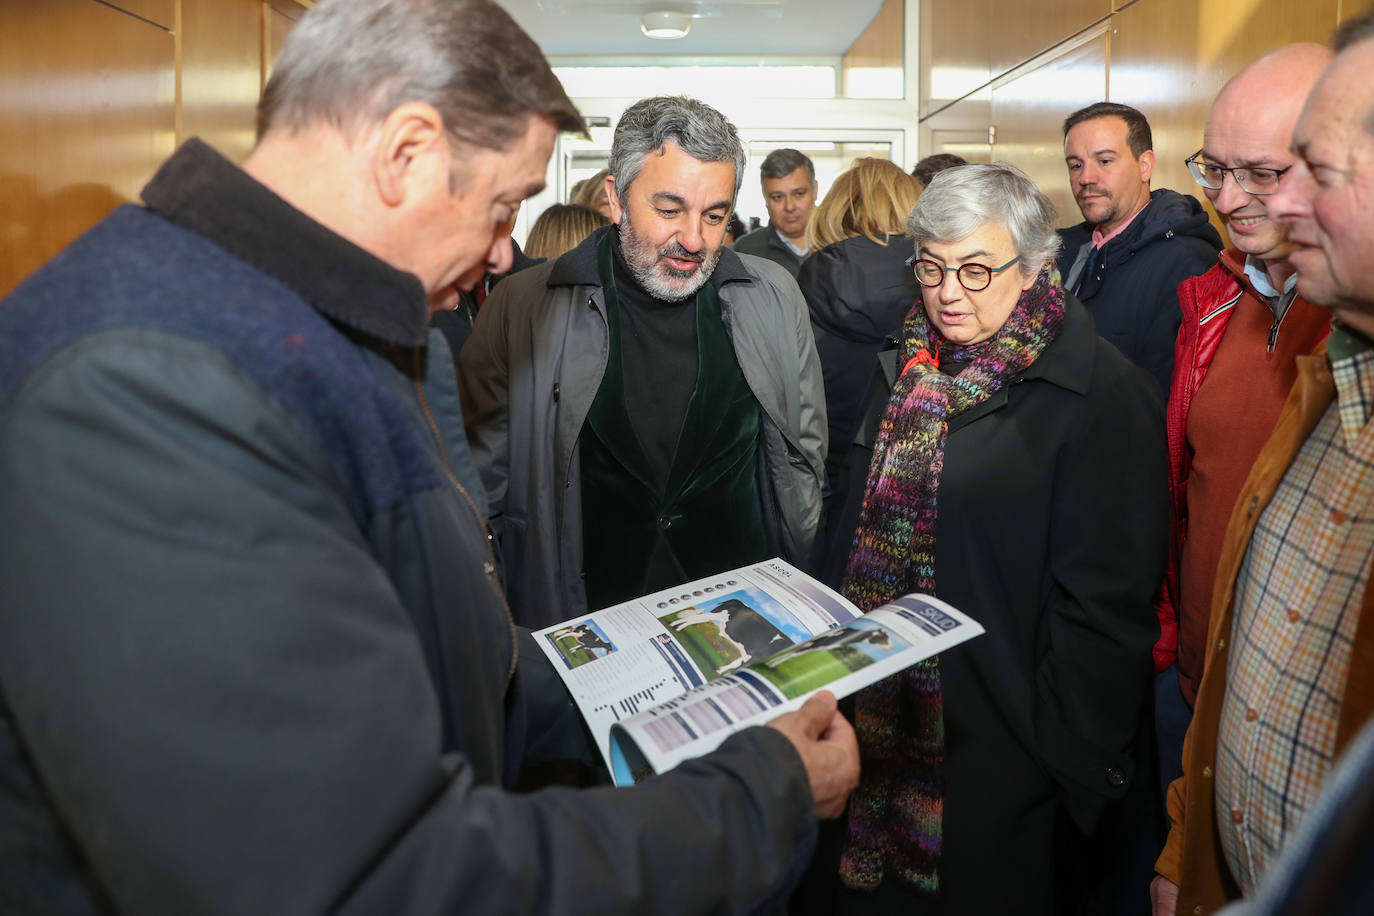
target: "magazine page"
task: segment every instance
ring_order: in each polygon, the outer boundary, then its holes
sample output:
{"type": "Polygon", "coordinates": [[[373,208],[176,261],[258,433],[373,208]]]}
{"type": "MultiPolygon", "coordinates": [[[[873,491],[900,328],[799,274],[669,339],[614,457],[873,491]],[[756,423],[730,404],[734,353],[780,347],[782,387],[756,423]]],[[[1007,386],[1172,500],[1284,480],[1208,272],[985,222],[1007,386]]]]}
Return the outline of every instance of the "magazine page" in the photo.
{"type": "Polygon", "coordinates": [[[810,637],[855,619],[859,612],[849,601],[780,559],[773,559],[642,597],[535,632],[535,639],[565,682],[597,741],[604,758],[614,773],[610,750],[610,727],[643,711],[803,642],[810,637]]]}
{"type": "Polygon", "coordinates": [[[840,698],[984,632],[983,627],[947,604],[929,596],[909,595],[778,652],[615,724],[611,730],[610,767],[617,785],[626,785],[713,749],[732,733],[750,725],[761,724],[798,707],[817,690],[828,689],[840,698]]]}

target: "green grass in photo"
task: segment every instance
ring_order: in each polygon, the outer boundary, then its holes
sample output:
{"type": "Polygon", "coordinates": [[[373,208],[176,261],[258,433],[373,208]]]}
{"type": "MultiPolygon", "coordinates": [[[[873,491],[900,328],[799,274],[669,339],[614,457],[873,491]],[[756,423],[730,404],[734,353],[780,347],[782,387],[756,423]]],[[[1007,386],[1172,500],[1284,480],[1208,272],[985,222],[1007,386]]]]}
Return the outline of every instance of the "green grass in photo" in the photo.
{"type": "Polygon", "coordinates": [[[861,650],[845,646],[838,648],[805,652],[782,661],[775,668],[766,662],[755,665],[751,669],[768,680],[789,698],[795,698],[872,664],[873,659],[861,650]]]}

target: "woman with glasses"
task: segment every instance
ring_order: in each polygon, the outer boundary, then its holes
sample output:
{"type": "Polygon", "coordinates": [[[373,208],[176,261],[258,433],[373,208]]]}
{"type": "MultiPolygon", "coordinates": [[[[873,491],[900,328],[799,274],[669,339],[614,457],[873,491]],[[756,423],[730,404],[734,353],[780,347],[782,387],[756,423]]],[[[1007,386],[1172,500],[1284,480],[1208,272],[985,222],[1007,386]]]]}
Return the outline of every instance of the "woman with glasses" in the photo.
{"type": "Polygon", "coordinates": [[[797,280],[807,303],[823,376],[828,420],[827,487],[813,570],[826,583],[838,588],[853,525],[839,526],[837,508],[845,505],[849,478],[848,455],[864,406],[876,354],[918,298],[919,287],[906,261],[910,249],[904,239],[906,218],[922,192],[915,178],[893,162],[876,158],[858,158],[834,183],[814,212],[807,228],[809,255],[802,264],[797,280]]]}
{"type": "MultiPolygon", "coordinates": [[[[940,172],[925,191],[907,220],[920,299],[905,318],[898,348],[881,354],[883,386],[857,436],[872,444],[866,480],[852,494],[859,507],[842,590],[864,610],[911,591],[938,595],[982,622],[987,634],[860,693],[854,703],[864,771],[845,818],[825,843],[794,911],[1071,914],[1099,891],[1104,813],[1140,779],[1150,800],[1149,776],[1134,767],[1158,633],[1151,603],[1163,572],[1168,508],[1162,408],[1150,377],[1097,336],[1090,313],[1063,289],[1053,265],[1058,244],[1054,206],[1023,173],[1004,165],[969,165],[940,172]]],[[[1138,906],[1147,906],[1147,874],[1140,876],[1138,906]]]]}

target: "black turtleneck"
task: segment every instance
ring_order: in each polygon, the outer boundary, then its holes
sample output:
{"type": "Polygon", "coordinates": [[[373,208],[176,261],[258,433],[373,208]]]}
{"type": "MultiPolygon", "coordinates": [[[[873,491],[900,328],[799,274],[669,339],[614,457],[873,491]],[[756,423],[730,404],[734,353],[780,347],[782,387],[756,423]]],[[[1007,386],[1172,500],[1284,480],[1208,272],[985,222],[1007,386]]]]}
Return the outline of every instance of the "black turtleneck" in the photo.
{"type": "Polygon", "coordinates": [[[698,360],[695,296],[674,303],[656,299],[639,285],[624,260],[618,239],[614,247],[615,278],[621,333],[621,358],[627,414],[660,489],[666,482],[696,380],[698,360]]]}

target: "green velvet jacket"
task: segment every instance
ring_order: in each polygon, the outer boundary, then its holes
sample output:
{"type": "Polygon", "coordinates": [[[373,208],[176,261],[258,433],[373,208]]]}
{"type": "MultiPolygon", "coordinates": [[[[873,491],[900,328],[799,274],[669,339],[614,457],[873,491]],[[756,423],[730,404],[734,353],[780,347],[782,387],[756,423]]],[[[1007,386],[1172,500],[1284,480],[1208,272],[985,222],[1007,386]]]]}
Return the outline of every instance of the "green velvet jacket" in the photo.
{"type": "MultiPolygon", "coordinates": [[[[611,348],[602,287],[596,260],[596,245],[606,228],[555,261],[517,273],[500,284],[480,312],[460,359],[460,379],[468,438],[490,501],[492,530],[500,543],[507,591],[517,621],[528,626],[546,626],[589,610],[583,579],[582,469],[578,446],[590,408],[605,374],[611,348]]],[[[764,520],[771,548],[789,562],[804,564],[818,525],[824,469],[826,418],[822,379],[806,306],[793,278],[774,263],[724,249],[710,282],[720,297],[722,319],[738,365],[761,411],[761,441],[757,456],[764,520]]]]}

